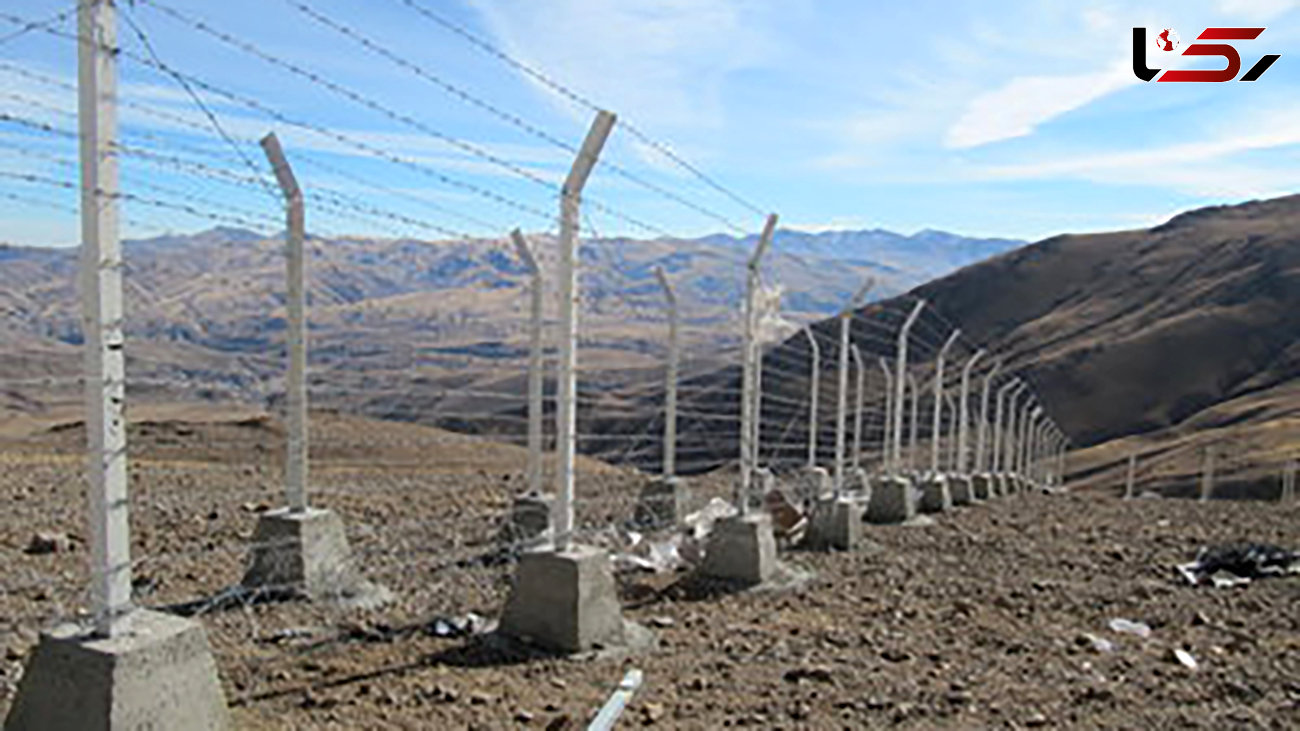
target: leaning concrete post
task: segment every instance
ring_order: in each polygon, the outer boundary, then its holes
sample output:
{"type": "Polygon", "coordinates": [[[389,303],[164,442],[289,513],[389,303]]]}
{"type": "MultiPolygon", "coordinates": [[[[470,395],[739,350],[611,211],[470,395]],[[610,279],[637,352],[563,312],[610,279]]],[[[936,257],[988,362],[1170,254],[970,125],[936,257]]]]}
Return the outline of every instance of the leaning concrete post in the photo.
{"type": "Polygon", "coordinates": [[[753,487],[754,473],[757,468],[758,446],[755,441],[757,418],[755,411],[758,358],[757,329],[758,323],[757,298],[761,273],[760,266],[762,257],[770,245],[777,221],[777,214],[769,214],[754,251],[747,263],[747,272],[743,322],[741,418],[740,433],[740,472],[741,482],[738,499],[740,515],[747,515],[753,487]]]}
{"type": "Polygon", "coordinates": [[[289,364],[287,404],[289,430],[286,475],[287,508],[261,513],[253,532],[251,559],[241,583],[245,589],[269,592],[273,595],[296,594],[318,599],[351,596],[366,588],[351,564],[350,551],[341,519],[331,511],[309,508],[307,496],[308,438],[306,373],[307,351],[306,319],[305,224],[302,193],[276,136],[270,133],[260,141],[286,201],[287,223],[287,292],[289,364]]]}
{"type": "Polygon", "coordinates": [[[80,284],[83,313],[83,365],[89,523],[91,621],[87,628],[70,623],[44,633],[29,658],[5,722],[5,729],[115,728],[128,725],[141,728],[224,728],[230,723],[203,626],[191,620],[133,607],[128,512],[128,487],[121,245],[119,239],[117,121],[117,60],[116,3],[111,0],[85,0],[78,5],[78,62],[81,247],[80,284]]]}
{"type": "Polygon", "coordinates": [[[561,192],[560,231],[560,352],[557,421],[557,484],[556,547],[562,551],[568,546],[574,526],[574,464],[576,452],[576,379],[579,295],[578,286],[578,234],[581,192],[615,123],[615,115],[602,110],[598,113],[568,174],[561,192]]]}
{"type": "Polygon", "coordinates": [[[530,300],[528,383],[528,451],[526,467],[529,494],[540,495],[542,490],[543,411],[544,378],[543,363],[542,322],[544,294],[542,272],[534,253],[519,229],[515,229],[510,233],[518,256],[527,269],[530,277],[529,293],[530,300]]]}
{"type": "Polygon", "coordinates": [[[627,628],[623,619],[607,551],[574,543],[574,465],[576,450],[576,377],[579,291],[578,286],[578,229],[582,190],[614,125],[615,115],[598,110],[561,190],[560,247],[561,327],[557,427],[557,483],[556,546],[554,551],[529,551],[522,553],[499,625],[502,634],[527,638],[550,649],[563,652],[576,652],[625,644],[627,628]]]}
{"type": "Polygon", "coordinates": [[[287,404],[288,440],[286,460],[286,502],[291,512],[300,513],[308,507],[306,492],[308,441],[306,374],[305,267],[304,247],[305,223],[302,193],[276,136],[272,133],[265,136],[260,143],[271,166],[285,200],[287,220],[287,299],[288,323],[287,334],[289,357],[286,400],[287,404]]]}
{"type": "Polygon", "coordinates": [[[981,349],[971,356],[963,366],[960,384],[960,393],[958,407],[957,452],[954,469],[957,473],[968,474],[971,470],[968,449],[970,382],[971,371],[982,357],[985,351],[981,349]]]}
{"type": "Polygon", "coordinates": [[[944,367],[947,354],[960,335],[960,329],[954,329],[941,348],[937,356],[933,392],[933,419],[931,437],[931,459],[930,470],[932,475],[938,475],[940,464],[940,432],[944,398],[944,367]]]}
{"type": "Polygon", "coordinates": [[[665,385],[665,416],[663,458],[663,476],[670,478],[675,475],[675,463],[677,420],[677,400],[679,357],[679,316],[677,299],[665,272],[662,267],[655,267],[654,272],[664,292],[669,314],[669,349],[665,385]]]}
{"type": "Polygon", "coordinates": [[[918,300],[909,314],[899,331],[897,342],[897,357],[895,369],[895,408],[892,452],[890,460],[894,469],[898,470],[902,465],[902,446],[904,393],[906,388],[907,349],[910,330],[925,305],[925,300],[918,300]]]}
{"type": "Polygon", "coordinates": [[[803,331],[808,341],[810,350],[809,407],[807,449],[807,468],[816,467],[818,445],[819,417],[818,412],[820,388],[820,349],[811,327],[805,327],[803,331]]]}

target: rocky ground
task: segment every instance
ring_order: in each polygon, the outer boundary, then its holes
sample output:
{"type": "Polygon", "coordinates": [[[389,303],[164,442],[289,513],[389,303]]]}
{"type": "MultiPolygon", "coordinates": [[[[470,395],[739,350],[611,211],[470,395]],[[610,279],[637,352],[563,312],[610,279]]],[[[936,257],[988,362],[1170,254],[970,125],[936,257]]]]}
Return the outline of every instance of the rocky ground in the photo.
{"type": "MultiPolygon", "coordinates": [[[[322,416],[318,425],[317,501],[342,513],[364,574],[395,592],[395,602],[376,610],[350,610],[299,603],[210,605],[200,615],[210,636],[237,724],[251,728],[582,728],[629,668],[643,670],[644,682],[622,725],[670,728],[1077,727],[1300,728],[1300,577],[1263,581],[1230,590],[1188,586],[1173,569],[1205,544],[1243,539],[1300,547],[1300,504],[1143,499],[1128,502],[1095,494],[1026,495],[956,510],[927,527],[872,527],[864,550],[836,555],[786,550],[782,559],[815,574],[808,584],[785,592],[731,592],[690,582],[684,575],[630,575],[621,580],[626,616],[654,630],[657,647],[633,656],[567,659],[487,645],[479,638],[438,636],[436,617],[494,616],[508,587],[509,566],[470,561],[486,552],[511,494],[522,485],[519,451],[414,427],[322,416]],[[1147,624],[1148,638],[1111,630],[1114,618],[1147,624]],[[1173,658],[1179,648],[1196,659],[1194,670],[1173,658]]],[[[161,606],[213,596],[238,579],[257,512],[277,502],[279,431],[264,421],[245,419],[223,424],[161,423],[134,427],[133,518],[137,587],[142,603],[161,606]]],[[[75,427],[0,449],[0,562],[0,714],[6,709],[39,627],[57,618],[76,616],[84,603],[86,549],[75,427]],[[52,552],[28,552],[38,530],[60,537],[52,552]]],[[[590,540],[614,540],[596,527],[621,520],[641,479],[624,471],[586,462],[580,480],[580,519],[590,540]]],[[[696,480],[699,497],[725,492],[726,478],[696,480]]]]}

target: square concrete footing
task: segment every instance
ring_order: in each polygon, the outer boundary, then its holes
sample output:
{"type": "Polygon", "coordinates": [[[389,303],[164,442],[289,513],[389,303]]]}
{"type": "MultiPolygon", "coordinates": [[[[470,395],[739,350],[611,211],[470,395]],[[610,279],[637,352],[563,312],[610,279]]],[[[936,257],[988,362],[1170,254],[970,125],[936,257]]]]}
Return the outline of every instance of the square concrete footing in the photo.
{"type": "Polygon", "coordinates": [[[994,496],[993,489],[993,476],[988,473],[978,473],[972,476],[972,490],[973,496],[976,501],[980,501],[987,500],[994,496]]]}
{"type": "Polygon", "coordinates": [[[626,643],[625,628],[608,555],[605,550],[589,546],[573,545],[562,551],[536,551],[523,554],[517,567],[512,588],[499,624],[500,633],[556,651],[570,653],[620,646],[626,643]]]}
{"type": "Polygon", "coordinates": [[[118,620],[120,624],[112,638],[98,638],[79,625],[65,625],[43,634],[28,663],[4,726],[6,731],[85,729],[226,729],[231,726],[215,663],[202,625],[194,620],[146,610],[135,610],[118,620]]]}
{"type": "Polygon", "coordinates": [[[952,503],[955,506],[967,505],[974,502],[973,485],[972,479],[969,475],[957,474],[948,475],[949,490],[952,503]]]}
{"type": "Polygon", "coordinates": [[[911,481],[904,477],[894,475],[881,478],[872,488],[866,516],[868,522],[878,524],[894,524],[903,523],[915,517],[917,512],[917,495],[911,481]]]}
{"type": "Polygon", "coordinates": [[[793,478],[793,492],[796,500],[805,505],[809,504],[831,494],[833,490],[833,484],[830,475],[827,470],[821,467],[809,467],[805,466],[796,471],[793,478]]]}
{"type": "Polygon", "coordinates": [[[677,526],[688,511],[688,492],[682,481],[675,477],[661,477],[652,480],[643,486],[634,511],[634,522],[637,526],[652,528],[677,526]]]}
{"type": "Polygon", "coordinates": [[[855,499],[865,504],[869,502],[872,490],[872,481],[867,471],[860,467],[855,469],[851,472],[850,483],[846,486],[845,493],[847,496],[855,499]]]}
{"type": "Polygon", "coordinates": [[[926,513],[936,513],[951,510],[953,504],[947,478],[943,473],[926,476],[920,483],[921,494],[920,511],[926,513]]]}
{"type": "Polygon", "coordinates": [[[862,501],[844,497],[827,497],[819,500],[814,504],[809,530],[805,540],[805,546],[814,550],[853,550],[861,543],[863,536],[863,516],[866,508],[862,501]]]}
{"type": "Polygon", "coordinates": [[[515,496],[509,512],[498,536],[498,542],[511,551],[529,550],[549,545],[553,538],[553,508],[555,501],[554,495],[545,493],[523,493],[515,496]]]}
{"type": "Polygon", "coordinates": [[[705,576],[752,585],[766,583],[775,576],[778,569],[775,538],[770,516],[764,513],[722,518],[715,522],[707,542],[705,556],[700,572],[705,576]]]}
{"type": "Polygon", "coordinates": [[[331,510],[311,508],[296,512],[286,508],[266,512],[260,516],[254,532],[250,562],[242,581],[242,587],[305,596],[312,599],[335,598],[351,593],[361,583],[352,564],[349,546],[341,519],[331,510]]]}
{"type": "Polygon", "coordinates": [[[1010,494],[1011,486],[1009,476],[1005,473],[997,473],[993,475],[992,485],[994,497],[1005,497],[1010,494]]]}

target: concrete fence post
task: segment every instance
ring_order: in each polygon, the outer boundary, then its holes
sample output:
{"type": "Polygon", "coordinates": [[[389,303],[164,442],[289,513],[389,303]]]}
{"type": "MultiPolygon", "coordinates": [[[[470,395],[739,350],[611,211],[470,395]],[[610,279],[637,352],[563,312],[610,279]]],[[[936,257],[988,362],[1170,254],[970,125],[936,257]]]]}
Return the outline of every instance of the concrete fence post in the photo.
{"type": "Polygon", "coordinates": [[[896,408],[893,384],[893,375],[888,362],[885,358],[881,357],[877,361],[882,372],[884,383],[884,420],[881,431],[881,471],[886,474],[892,474],[896,473],[896,468],[891,461],[890,452],[891,439],[890,426],[893,422],[893,413],[896,408]]]}
{"type": "MultiPolygon", "coordinates": [[[[954,432],[960,432],[959,416],[960,412],[952,393],[944,392],[944,399],[947,410],[947,422],[948,426],[946,438],[947,437],[946,454],[949,471],[958,472],[958,461],[959,441],[954,432]]],[[[940,466],[941,471],[943,464],[941,459],[940,466]]]]}
{"type": "Polygon", "coordinates": [[[970,383],[971,374],[975,366],[986,352],[982,349],[972,355],[963,366],[960,387],[957,444],[957,455],[955,463],[955,472],[962,474],[967,474],[972,470],[968,450],[970,383]]]}
{"type": "Polygon", "coordinates": [[[818,445],[819,427],[819,416],[818,412],[820,388],[820,349],[810,325],[802,329],[810,346],[809,407],[807,449],[807,467],[812,468],[816,466],[818,445]]]}
{"type": "Polygon", "coordinates": [[[518,257],[528,271],[530,280],[529,288],[530,308],[529,330],[527,459],[526,470],[528,489],[531,494],[541,494],[543,487],[542,455],[543,451],[544,396],[543,343],[542,333],[543,321],[544,283],[541,268],[531,248],[519,229],[513,229],[511,236],[518,257]]]}
{"type": "Polygon", "coordinates": [[[758,316],[757,307],[757,297],[761,279],[761,260],[770,244],[778,220],[776,214],[770,214],[753,252],[747,263],[746,289],[743,321],[743,351],[740,440],[741,482],[738,499],[740,515],[748,515],[758,457],[756,405],[759,397],[757,388],[759,348],[757,337],[758,316]]]}
{"type": "Polygon", "coordinates": [[[861,466],[861,455],[863,439],[863,413],[865,405],[866,371],[865,362],[859,347],[854,344],[851,348],[856,375],[854,418],[854,432],[851,465],[855,473],[861,466]]]}
{"type": "Polygon", "coordinates": [[[992,432],[989,467],[991,472],[1002,472],[1005,466],[1004,459],[1006,436],[1006,401],[1008,394],[1018,388],[1019,380],[1014,378],[1001,385],[996,394],[994,419],[992,423],[992,432]]]}
{"type": "Polygon", "coordinates": [[[117,102],[116,15],[114,3],[95,0],[81,5],[79,19],[81,37],[95,41],[79,43],[79,89],[81,260],[81,287],[84,345],[84,390],[86,414],[91,598],[95,629],[100,637],[114,636],[120,618],[132,609],[131,563],[128,513],[127,428],[124,414],[125,380],[122,280],[123,263],[119,235],[119,180],[117,102]]]}
{"type": "Polygon", "coordinates": [[[616,121],[615,114],[602,110],[597,113],[565,180],[561,192],[559,236],[560,254],[559,268],[560,298],[560,358],[558,379],[556,495],[558,503],[556,517],[556,546],[561,552],[568,547],[574,527],[574,468],[576,452],[576,375],[578,342],[578,314],[580,298],[578,283],[578,234],[582,190],[616,121]]]}
{"type": "Polygon", "coordinates": [[[305,314],[305,214],[302,193],[277,137],[272,133],[265,136],[260,143],[269,162],[285,200],[287,221],[287,332],[289,363],[287,382],[287,411],[288,439],[286,461],[286,502],[291,512],[299,513],[306,510],[309,443],[307,412],[306,364],[307,360],[307,332],[305,314]]]}
{"type": "Polygon", "coordinates": [[[931,438],[931,462],[930,466],[931,474],[936,476],[939,472],[940,458],[940,439],[941,423],[944,399],[944,369],[947,353],[959,338],[961,333],[960,329],[954,329],[940,349],[936,359],[936,369],[933,388],[933,414],[931,438]]]}
{"type": "Polygon", "coordinates": [[[675,476],[675,464],[677,436],[678,380],[680,351],[679,318],[678,301],[672,286],[663,268],[656,266],[654,273],[663,290],[668,310],[669,321],[668,336],[669,348],[665,379],[665,416],[662,472],[664,477],[669,478],[675,476]]]}
{"type": "Polygon", "coordinates": [[[65,624],[43,633],[27,659],[4,721],[4,729],[118,728],[228,728],[228,713],[202,624],[197,621],[133,606],[128,510],[127,425],[125,418],[124,313],[122,291],[123,264],[119,228],[119,171],[117,143],[117,1],[83,0],[77,4],[81,254],[79,277],[82,316],[88,522],[90,625],[65,624]]]}
{"type": "Polygon", "coordinates": [[[908,458],[908,464],[909,470],[915,473],[917,470],[919,430],[919,408],[921,393],[918,383],[911,372],[905,375],[912,395],[911,402],[911,413],[908,458]]]}
{"type": "Polygon", "coordinates": [[[989,454],[986,450],[986,446],[992,443],[992,435],[988,434],[993,425],[990,420],[989,403],[991,385],[996,378],[1001,368],[1001,361],[998,361],[983,379],[981,398],[980,413],[978,418],[975,455],[975,472],[983,473],[992,471],[992,463],[989,454]]]}
{"type": "Polygon", "coordinates": [[[895,406],[891,462],[894,469],[899,470],[902,465],[903,404],[907,381],[907,363],[909,332],[925,305],[925,300],[918,300],[901,327],[897,339],[897,355],[895,371],[895,406]]]}
{"type": "Polygon", "coordinates": [[[836,433],[834,479],[834,493],[837,498],[841,495],[845,484],[846,441],[849,380],[850,338],[851,323],[855,311],[874,284],[874,279],[868,279],[848,301],[839,314],[838,391],[836,421],[836,433]]]}

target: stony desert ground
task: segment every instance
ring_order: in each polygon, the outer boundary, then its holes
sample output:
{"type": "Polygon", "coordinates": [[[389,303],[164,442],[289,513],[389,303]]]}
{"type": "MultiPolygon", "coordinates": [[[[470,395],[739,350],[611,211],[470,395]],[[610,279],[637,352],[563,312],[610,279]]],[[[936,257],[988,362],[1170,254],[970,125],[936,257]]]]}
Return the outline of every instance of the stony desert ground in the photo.
{"type": "MultiPolygon", "coordinates": [[[[257,512],[277,503],[281,434],[276,424],[254,414],[187,420],[174,415],[133,426],[133,538],[137,592],[143,605],[196,605],[209,634],[237,725],[248,728],[583,728],[629,667],[643,670],[645,682],[628,709],[621,727],[754,728],[1300,728],[1300,576],[1229,589],[1188,586],[1173,568],[1208,543],[1245,539],[1300,546],[1300,504],[1152,499],[1125,501],[1097,492],[1009,497],[938,516],[929,527],[871,527],[869,545],[854,553],[782,552],[783,560],[814,574],[805,585],[783,591],[735,592],[676,573],[621,575],[625,615],[654,631],[655,647],[632,655],[560,659],[471,637],[439,636],[437,619],[496,615],[508,586],[510,565],[484,560],[511,495],[523,485],[521,451],[419,427],[320,414],[314,423],[316,499],[344,515],[358,564],[367,578],[392,590],[395,601],[376,610],[286,603],[201,602],[238,581],[257,512]],[[1117,617],[1147,624],[1149,638],[1114,631],[1107,624],[1117,617]],[[1191,670],[1173,659],[1174,649],[1188,651],[1198,664],[1191,670]]],[[[0,714],[7,706],[39,628],[84,608],[86,549],[77,426],[66,425],[6,442],[0,454],[0,560],[0,714]],[[53,553],[26,552],[36,531],[62,533],[68,541],[53,553]]],[[[643,477],[586,461],[581,467],[579,517],[587,540],[612,542],[643,477]]],[[[696,499],[726,493],[729,476],[693,478],[696,499]]]]}

